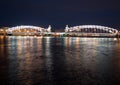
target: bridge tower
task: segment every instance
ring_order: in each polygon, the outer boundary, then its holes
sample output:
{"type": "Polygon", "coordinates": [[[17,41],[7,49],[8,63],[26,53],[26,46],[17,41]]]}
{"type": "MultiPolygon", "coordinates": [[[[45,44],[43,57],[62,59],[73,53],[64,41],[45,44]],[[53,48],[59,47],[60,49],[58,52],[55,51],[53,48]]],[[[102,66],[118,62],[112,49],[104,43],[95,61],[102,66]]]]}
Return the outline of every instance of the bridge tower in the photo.
{"type": "Polygon", "coordinates": [[[51,25],[49,25],[47,31],[50,32],[51,32],[51,25]]]}
{"type": "Polygon", "coordinates": [[[66,32],[70,31],[69,30],[68,24],[67,26],[66,24],[65,31],[66,32]]]}

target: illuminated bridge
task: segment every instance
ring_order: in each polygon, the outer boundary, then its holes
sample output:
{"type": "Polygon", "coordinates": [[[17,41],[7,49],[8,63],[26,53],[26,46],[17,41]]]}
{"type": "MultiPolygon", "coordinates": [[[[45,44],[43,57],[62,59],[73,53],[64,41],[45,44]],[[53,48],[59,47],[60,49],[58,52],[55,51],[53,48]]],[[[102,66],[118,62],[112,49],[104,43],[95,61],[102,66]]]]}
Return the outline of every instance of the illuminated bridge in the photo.
{"type": "Polygon", "coordinates": [[[4,32],[4,34],[6,33],[8,35],[31,35],[46,36],[70,36],[75,37],[73,36],[84,37],[115,37],[119,35],[120,37],[119,33],[120,34],[118,30],[110,27],[95,25],[82,25],[78,26],[68,27],[68,25],[66,25],[65,30],[64,32],[51,32],[51,28],[50,24],[48,28],[44,28],[36,26],[32,26],[28,25],[29,26],[25,25],[21,25],[21,26],[10,27],[5,30],[7,31],[3,31],[0,33],[4,32]]]}
{"type": "Polygon", "coordinates": [[[8,28],[6,31],[7,34],[10,35],[8,34],[15,35],[40,35],[44,33],[50,33],[51,32],[51,28],[50,24],[49,27],[47,29],[45,28],[40,27],[36,26],[32,26],[28,25],[30,26],[22,25],[21,26],[17,26],[8,28]]]}
{"type": "Polygon", "coordinates": [[[90,36],[103,37],[113,37],[117,35],[118,34],[118,30],[113,28],[103,26],[95,25],[82,25],[78,26],[68,27],[68,25],[66,25],[65,32],[66,35],[71,36],[90,36]]]}

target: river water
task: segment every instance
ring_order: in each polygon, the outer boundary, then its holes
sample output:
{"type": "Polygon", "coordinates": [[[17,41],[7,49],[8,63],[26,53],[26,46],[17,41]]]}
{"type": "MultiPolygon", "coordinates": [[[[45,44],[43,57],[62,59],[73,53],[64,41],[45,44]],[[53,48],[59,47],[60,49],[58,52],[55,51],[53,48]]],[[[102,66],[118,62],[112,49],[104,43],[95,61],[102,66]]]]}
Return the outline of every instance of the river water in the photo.
{"type": "Polygon", "coordinates": [[[0,36],[0,85],[115,85],[120,84],[120,42],[118,39],[114,38],[94,38],[70,37],[56,38],[50,37],[22,36],[8,36],[6,37],[0,36]]]}

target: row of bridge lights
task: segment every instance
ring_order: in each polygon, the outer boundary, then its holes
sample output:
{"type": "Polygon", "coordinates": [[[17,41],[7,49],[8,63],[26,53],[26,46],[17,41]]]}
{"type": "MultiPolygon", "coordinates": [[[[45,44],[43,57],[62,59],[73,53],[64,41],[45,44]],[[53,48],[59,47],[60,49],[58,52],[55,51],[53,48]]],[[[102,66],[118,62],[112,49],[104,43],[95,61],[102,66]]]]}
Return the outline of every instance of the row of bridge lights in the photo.
{"type": "Polygon", "coordinates": [[[49,31],[50,33],[51,29],[51,25],[49,25],[48,29],[40,28],[42,27],[29,26],[24,26],[23,25],[14,27],[8,29],[8,31],[12,31],[11,32],[15,30],[23,30],[23,29],[27,30],[28,28],[32,30],[34,29],[35,30],[40,31],[44,31],[42,32],[46,31],[44,32],[49,31]]]}
{"type": "Polygon", "coordinates": [[[92,33],[94,30],[94,32],[99,31],[104,31],[112,33],[118,33],[118,30],[108,27],[103,26],[91,25],[84,25],[71,27],[68,27],[68,25],[66,25],[65,32],[69,32],[78,31],[91,31],[92,29],[92,33]]]}
{"type": "Polygon", "coordinates": [[[76,31],[83,32],[81,31],[88,32],[108,32],[106,31],[111,32],[113,32],[111,30],[107,31],[109,30],[99,29],[93,28],[95,29],[84,28],[86,29],[75,29],[77,30],[73,29],[69,29],[69,30],[65,32],[71,32],[76,31]]]}
{"type": "MultiPolygon", "coordinates": [[[[106,27],[102,26],[89,26],[91,25],[87,26],[79,26],[71,27],[69,28],[67,24],[66,27],[65,32],[79,31],[83,31],[81,30],[86,31],[90,31],[90,29],[94,28],[92,27],[97,27],[92,30],[93,31],[95,32],[101,30],[103,31],[107,31],[111,33],[113,32],[114,34],[116,30],[106,27]],[[81,27],[88,27],[90,28],[81,29],[81,27]],[[104,27],[104,28],[103,29],[103,27],[104,27]],[[106,29],[105,30],[105,28],[106,28],[106,29]]],[[[48,29],[43,29],[39,27],[30,26],[20,26],[14,27],[11,29],[8,30],[12,32],[13,30],[17,31],[18,29],[18,32],[22,32],[22,30],[23,30],[28,33],[28,32],[32,31],[35,32],[35,30],[33,30],[32,27],[35,27],[33,28],[38,29],[38,31],[48,32],[46,31],[51,32],[51,26],[49,25],[48,29]],[[28,29],[21,29],[22,27],[25,28],[26,27],[30,27],[31,29],[27,30],[28,29]]],[[[0,28],[0,32],[5,32],[5,30],[1,29],[0,28]]],[[[119,34],[120,32],[120,31],[118,32],[119,34]]]]}
{"type": "MultiPolygon", "coordinates": [[[[21,32],[23,30],[23,31],[27,31],[28,33],[28,30],[27,29],[13,29],[13,30],[21,32]]],[[[86,31],[91,30],[88,28],[83,29],[86,31]]],[[[75,29],[78,31],[84,30],[82,29],[75,29]]],[[[74,30],[70,28],[69,31],[73,31],[74,30]]],[[[97,29],[95,28],[92,30],[97,31],[97,29]]],[[[1,29],[0,29],[1,32],[5,30],[1,29]]],[[[31,31],[33,31],[33,29],[28,29],[31,31]]],[[[98,29],[100,30],[104,30],[104,29],[98,29]]],[[[109,31],[107,30],[105,30],[105,31],[109,31]]],[[[12,31],[11,29],[10,31],[12,31]]],[[[40,29],[39,31],[41,31],[40,29]]],[[[120,32],[120,31],[119,30],[119,32],[120,32]]]]}
{"type": "Polygon", "coordinates": [[[64,31],[67,32],[102,32],[107,33],[108,32],[112,33],[116,33],[116,30],[108,29],[100,28],[102,29],[93,28],[95,29],[89,28],[83,28],[85,29],[77,28],[72,28],[74,29],[71,28],[64,31]]]}

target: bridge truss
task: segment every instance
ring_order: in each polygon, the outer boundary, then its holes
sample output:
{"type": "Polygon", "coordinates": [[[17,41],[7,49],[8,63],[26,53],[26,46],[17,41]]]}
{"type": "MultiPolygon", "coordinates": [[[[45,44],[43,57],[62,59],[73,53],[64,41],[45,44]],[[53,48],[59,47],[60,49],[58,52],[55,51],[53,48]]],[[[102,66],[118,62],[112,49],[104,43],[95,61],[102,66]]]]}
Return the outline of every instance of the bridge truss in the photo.
{"type": "Polygon", "coordinates": [[[20,25],[22,26],[17,26],[8,28],[6,31],[7,34],[17,34],[28,33],[26,34],[30,33],[29,34],[41,33],[48,32],[48,33],[51,32],[51,26],[49,24],[49,27],[47,29],[45,28],[40,27],[36,26],[24,25],[20,25]]]}
{"type": "Polygon", "coordinates": [[[81,35],[88,36],[116,36],[118,34],[118,30],[113,28],[103,26],[95,25],[82,25],[78,26],[68,27],[68,25],[66,25],[65,32],[66,34],[70,35],[74,35],[83,36],[81,35]]]}

